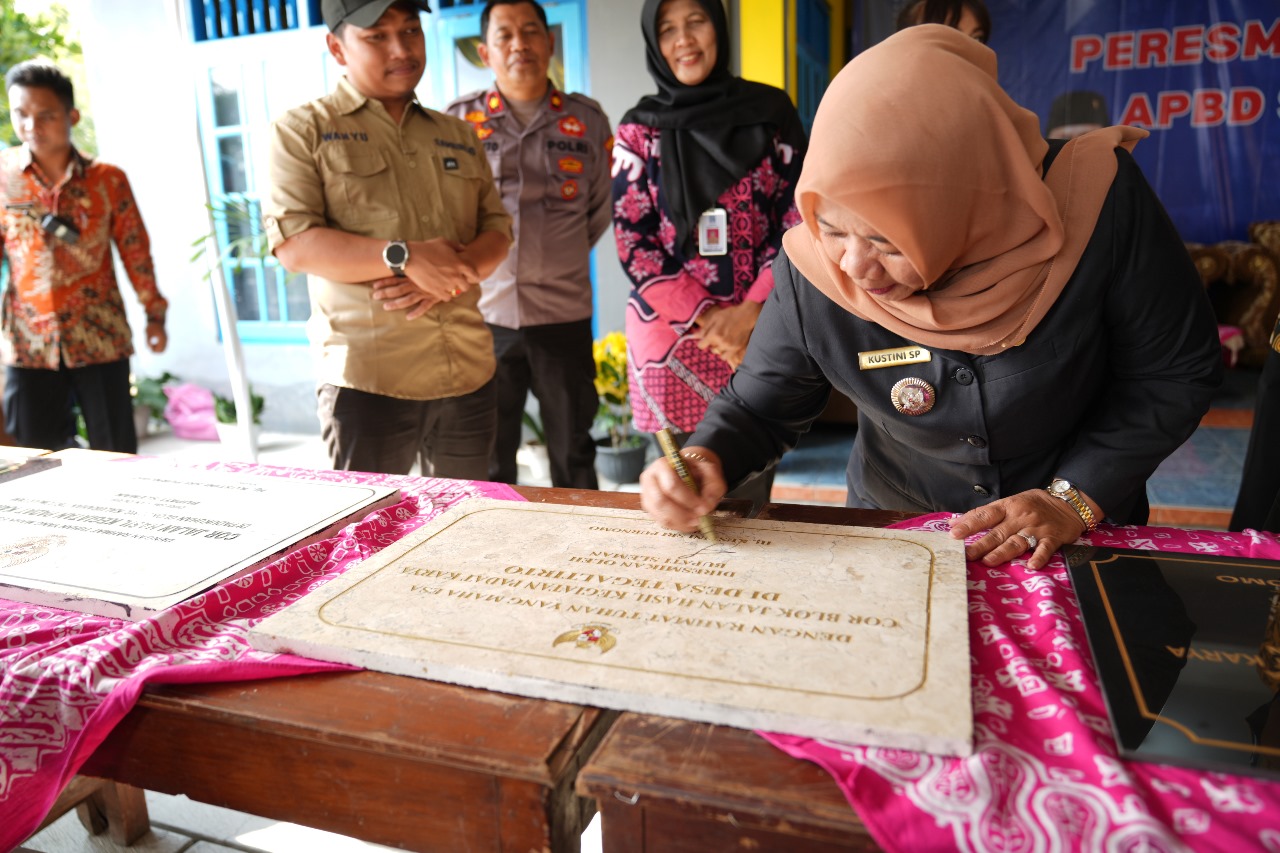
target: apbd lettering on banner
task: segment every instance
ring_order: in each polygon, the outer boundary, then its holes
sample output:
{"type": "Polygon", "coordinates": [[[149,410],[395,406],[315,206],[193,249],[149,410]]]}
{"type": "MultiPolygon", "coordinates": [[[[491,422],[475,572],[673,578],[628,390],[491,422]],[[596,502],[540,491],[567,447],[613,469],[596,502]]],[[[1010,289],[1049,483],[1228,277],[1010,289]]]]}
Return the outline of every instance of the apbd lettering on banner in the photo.
{"type": "MultiPolygon", "coordinates": [[[[1254,61],[1280,58],[1280,17],[1269,23],[1254,19],[1245,21],[1081,34],[1071,38],[1070,73],[1079,75],[1099,63],[1104,71],[1113,71],[1254,61]]],[[[1193,127],[1240,126],[1256,123],[1265,113],[1268,97],[1261,89],[1249,85],[1223,88],[1168,89],[1156,92],[1132,92],[1117,123],[1153,129],[1167,129],[1182,121],[1193,127]]],[[[1280,90],[1273,95],[1280,115],[1280,90]]]]}

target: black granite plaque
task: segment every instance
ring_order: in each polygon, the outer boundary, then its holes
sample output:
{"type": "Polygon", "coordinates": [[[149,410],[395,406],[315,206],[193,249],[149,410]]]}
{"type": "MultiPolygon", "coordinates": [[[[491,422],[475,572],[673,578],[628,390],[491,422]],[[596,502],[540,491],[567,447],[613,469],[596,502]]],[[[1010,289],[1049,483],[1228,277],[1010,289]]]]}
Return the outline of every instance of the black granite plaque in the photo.
{"type": "Polygon", "coordinates": [[[1064,548],[1120,752],[1127,758],[1237,773],[1280,776],[1280,627],[1275,598],[1280,591],[1280,562],[1201,555],[1179,555],[1121,549],[1074,546],[1064,548]]]}

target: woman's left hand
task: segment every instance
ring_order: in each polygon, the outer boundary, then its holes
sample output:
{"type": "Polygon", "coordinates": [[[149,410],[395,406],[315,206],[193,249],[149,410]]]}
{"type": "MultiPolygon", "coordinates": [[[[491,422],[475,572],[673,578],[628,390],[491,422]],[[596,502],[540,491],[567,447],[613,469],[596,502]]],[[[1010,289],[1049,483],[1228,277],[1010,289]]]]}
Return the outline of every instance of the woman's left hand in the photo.
{"type": "MultiPolygon", "coordinates": [[[[1027,564],[1028,569],[1037,570],[1048,564],[1056,550],[1062,545],[1074,542],[1084,531],[1084,523],[1071,506],[1041,489],[1033,489],[998,500],[965,513],[951,522],[951,537],[957,539],[964,539],[985,529],[986,535],[965,547],[966,560],[981,560],[985,565],[994,566],[1011,560],[1031,551],[1027,564]]],[[[1099,508],[1089,501],[1097,516],[1102,517],[1099,508]]]]}

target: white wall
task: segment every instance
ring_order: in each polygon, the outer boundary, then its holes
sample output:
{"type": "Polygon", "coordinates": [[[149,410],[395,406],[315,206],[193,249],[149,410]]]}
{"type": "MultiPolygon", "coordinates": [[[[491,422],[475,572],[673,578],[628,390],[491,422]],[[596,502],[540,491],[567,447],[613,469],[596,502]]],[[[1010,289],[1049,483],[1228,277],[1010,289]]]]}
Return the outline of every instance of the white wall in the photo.
{"type": "MultiPolygon", "coordinates": [[[[183,22],[187,0],[89,0],[81,26],[92,106],[101,157],[122,167],[128,174],[150,235],[160,289],[169,300],[169,351],[159,356],[146,351],[139,333],[135,337],[142,349],[135,358],[134,369],[147,376],[167,370],[187,380],[225,393],[229,386],[209,284],[203,280],[203,268],[190,262],[192,239],[208,230],[204,168],[197,127],[196,86],[201,46],[192,43],[183,22]]],[[[600,101],[614,124],[639,97],[655,89],[645,70],[638,4],[632,0],[589,0],[587,10],[590,95],[600,101]]],[[[312,360],[305,344],[244,344],[248,379],[267,400],[263,423],[269,430],[317,432],[312,360]]],[[[598,243],[599,327],[603,331],[621,328],[629,285],[614,254],[611,233],[598,243]]],[[[245,51],[266,50],[264,61],[279,61],[282,54],[293,56],[302,40],[318,54],[323,48],[323,29],[313,28],[300,33],[239,38],[245,51]]],[[[140,308],[130,304],[130,321],[138,332],[144,327],[140,308]]],[[[301,82],[320,73],[309,58],[301,82]]],[[[319,84],[310,96],[324,94],[319,84]]]]}
{"type": "MultiPolygon", "coordinates": [[[[591,86],[590,95],[600,102],[614,127],[626,111],[644,95],[654,93],[656,89],[645,68],[644,45],[640,28],[640,3],[635,0],[590,0],[587,4],[587,39],[591,86]]],[[[607,231],[597,245],[597,326],[602,333],[623,328],[624,311],[631,284],[619,264],[611,230],[607,231]]]]}

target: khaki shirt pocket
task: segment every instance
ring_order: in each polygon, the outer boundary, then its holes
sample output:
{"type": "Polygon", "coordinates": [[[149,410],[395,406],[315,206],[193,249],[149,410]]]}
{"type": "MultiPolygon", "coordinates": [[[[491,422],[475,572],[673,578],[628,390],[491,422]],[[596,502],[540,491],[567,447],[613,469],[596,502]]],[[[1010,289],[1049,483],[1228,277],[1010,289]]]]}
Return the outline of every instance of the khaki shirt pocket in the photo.
{"type": "Polygon", "coordinates": [[[440,198],[444,222],[456,222],[458,240],[465,243],[475,239],[478,221],[480,200],[484,183],[492,180],[485,172],[477,158],[453,152],[435,152],[433,156],[434,166],[440,176],[440,198]]]}
{"type": "Polygon", "coordinates": [[[400,205],[393,174],[383,153],[374,147],[356,149],[335,147],[322,149],[321,159],[326,207],[329,220],[344,230],[358,230],[352,226],[395,219],[400,216],[400,205]]]}

